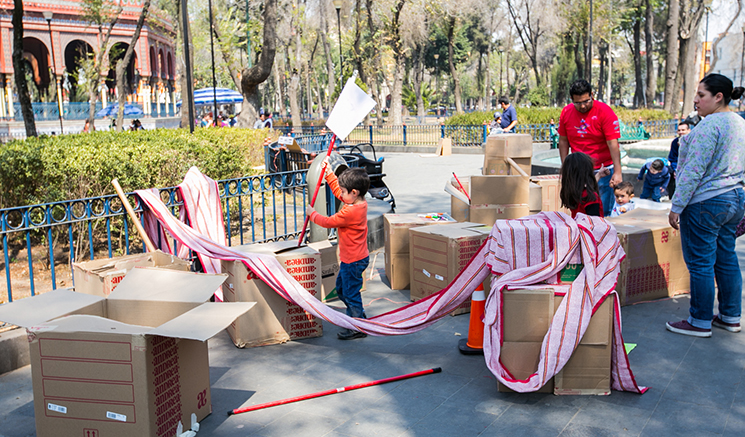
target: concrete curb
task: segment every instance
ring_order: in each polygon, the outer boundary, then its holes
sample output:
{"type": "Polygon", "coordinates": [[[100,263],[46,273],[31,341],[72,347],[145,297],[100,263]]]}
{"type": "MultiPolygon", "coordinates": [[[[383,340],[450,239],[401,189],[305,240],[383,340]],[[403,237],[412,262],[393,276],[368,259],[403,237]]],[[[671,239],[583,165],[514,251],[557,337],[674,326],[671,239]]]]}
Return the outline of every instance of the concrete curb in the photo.
{"type": "Polygon", "coordinates": [[[30,358],[28,342],[25,329],[18,328],[6,332],[0,333],[0,375],[30,364],[30,358]]]}

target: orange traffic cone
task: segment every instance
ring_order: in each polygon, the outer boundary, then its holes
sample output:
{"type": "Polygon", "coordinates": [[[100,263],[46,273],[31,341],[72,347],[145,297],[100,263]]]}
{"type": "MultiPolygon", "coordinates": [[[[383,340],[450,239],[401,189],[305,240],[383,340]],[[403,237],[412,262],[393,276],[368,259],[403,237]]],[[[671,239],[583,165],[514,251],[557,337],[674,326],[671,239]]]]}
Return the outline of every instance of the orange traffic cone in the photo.
{"type": "Polygon", "coordinates": [[[471,355],[483,354],[483,338],[484,326],[483,319],[485,303],[485,296],[483,284],[480,284],[474,291],[471,298],[471,310],[470,314],[468,338],[460,340],[458,346],[459,350],[462,354],[471,355]]]}

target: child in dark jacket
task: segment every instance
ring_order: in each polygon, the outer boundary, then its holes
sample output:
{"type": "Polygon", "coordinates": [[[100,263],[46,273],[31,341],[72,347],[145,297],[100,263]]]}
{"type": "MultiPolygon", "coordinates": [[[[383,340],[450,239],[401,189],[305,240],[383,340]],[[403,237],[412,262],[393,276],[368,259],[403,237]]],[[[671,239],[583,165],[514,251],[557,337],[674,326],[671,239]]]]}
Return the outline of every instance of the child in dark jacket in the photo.
{"type": "Polygon", "coordinates": [[[646,163],[641,169],[637,178],[639,180],[644,179],[643,190],[640,199],[650,199],[656,202],[660,202],[661,196],[665,194],[671,175],[670,170],[661,159],[655,159],[654,161],[646,163]]]}
{"type": "Polygon", "coordinates": [[[594,172],[594,163],[590,156],[581,152],[573,152],[566,157],[561,168],[561,183],[560,198],[564,207],[569,208],[573,219],[579,212],[587,215],[603,217],[603,206],[599,193],[598,180],[610,174],[610,170],[606,167],[594,172]]]}

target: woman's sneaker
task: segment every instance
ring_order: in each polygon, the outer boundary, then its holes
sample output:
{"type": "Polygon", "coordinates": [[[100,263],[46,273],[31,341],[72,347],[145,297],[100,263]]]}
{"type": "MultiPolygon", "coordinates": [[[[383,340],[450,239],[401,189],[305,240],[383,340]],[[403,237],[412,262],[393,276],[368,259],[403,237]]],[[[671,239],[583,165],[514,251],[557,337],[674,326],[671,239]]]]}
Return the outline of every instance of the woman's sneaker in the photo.
{"type": "Polygon", "coordinates": [[[667,322],[666,325],[667,330],[679,334],[697,337],[707,338],[712,336],[711,329],[706,329],[698,328],[689,324],[687,320],[683,320],[678,322],[667,322]]]}
{"type": "Polygon", "coordinates": [[[730,332],[741,332],[741,327],[740,323],[727,323],[721,320],[717,314],[712,321],[712,325],[719,328],[724,329],[730,332]]]}

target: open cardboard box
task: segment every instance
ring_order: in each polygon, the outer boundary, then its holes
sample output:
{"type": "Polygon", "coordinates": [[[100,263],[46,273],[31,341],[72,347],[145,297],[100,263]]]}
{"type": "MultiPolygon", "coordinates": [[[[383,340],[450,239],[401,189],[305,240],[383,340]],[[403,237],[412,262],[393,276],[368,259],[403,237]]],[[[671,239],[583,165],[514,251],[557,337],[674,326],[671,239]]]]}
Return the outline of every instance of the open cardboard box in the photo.
{"type": "Polygon", "coordinates": [[[531,189],[529,179],[521,175],[491,176],[473,175],[462,180],[464,187],[470,192],[470,198],[450,182],[446,183],[445,191],[452,195],[451,209],[458,212],[458,218],[472,222],[479,223],[492,227],[496,220],[505,219],[514,219],[524,217],[530,214],[531,189]],[[460,213],[464,205],[468,205],[468,213],[460,213]]]}
{"type": "Polygon", "coordinates": [[[154,267],[185,271],[190,271],[190,263],[173,255],[158,251],[123,256],[112,258],[73,263],[73,271],[74,287],[76,292],[102,296],[108,296],[129,271],[136,267],[154,267]]]}
{"type": "MultiPolygon", "coordinates": [[[[500,354],[500,359],[505,368],[518,380],[525,380],[537,370],[543,340],[550,326],[556,310],[564,297],[555,293],[555,289],[551,287],[543,289],[530,289],[508,290],[503,293],[503,342],[500,354]]],[[[536,392],[541,393],[553,393],[557,395],[577,394],[582,395],[610,395],[612,339],[614,300],[612,296],[605,299],[593,316],[585,333],[571,357],[562,370],[536,392]]],[[[498,391],[503,392],[512,392],[512,390],[498,382],[498,391]]]]}
{"type": "MultiPolygon", "coordinates": [[[[321,320],[312,315],[296,304],[286,300],[250,271],[242,261],[222,261],[222,271],[230,277],[223,285],[223,294],[226,302],[256,302],[256,307],[249,313],[240,317],[227,328],[228,333],[237,347],[251,347],[283,343],[289,341],[323,336],[323,329],[321,320]]],[[[311,246],[297,246],[297,241],[279,241],[270,243],[250,244],[234,247],[236,251],[274,256],[287,271],[292,276],[311,294],[319,298],[321,294],[321,277],[322,267],[321,254],[311,246]]]]}
{"type": "Polygon", "coordinates": [[[253,307],[254,303],[212,303],[206,302],[225,279],[226,275],[210,275],[151,268],[135,268],[127,274],[108,298],[74,292],[69,289],[60,289],[0,306],[0,320],[26,328],[29,342],[37,436],[120,436],[174,436],[179,422],[189,429],[192,413],[199,421],[211,413],[210,383],[207,340],[226,328],[232,321],[253,307]]]}

